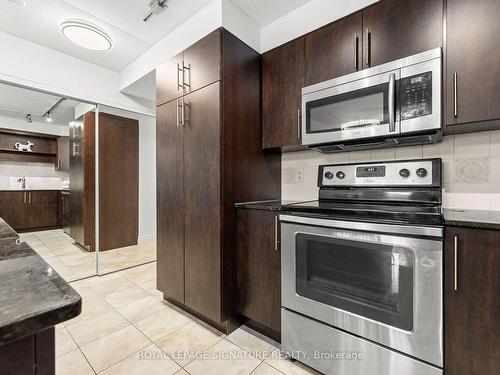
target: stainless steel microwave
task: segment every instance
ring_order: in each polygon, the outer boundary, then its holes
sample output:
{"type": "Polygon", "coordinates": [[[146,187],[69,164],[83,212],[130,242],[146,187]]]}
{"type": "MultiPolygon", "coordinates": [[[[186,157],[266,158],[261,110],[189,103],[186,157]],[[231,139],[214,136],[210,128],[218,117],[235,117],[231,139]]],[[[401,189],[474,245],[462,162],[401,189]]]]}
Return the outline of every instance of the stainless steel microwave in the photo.
{"type": "Polygon", "coordinates": [[[442,136],[442,115],[441,111],[442,91],[442,56],[441,47],[412,56],[303,88],[302,93],[302,120],[301,125],[303,145],[324,152],[337,152],[342,151],[440,142],[442,136]]]}

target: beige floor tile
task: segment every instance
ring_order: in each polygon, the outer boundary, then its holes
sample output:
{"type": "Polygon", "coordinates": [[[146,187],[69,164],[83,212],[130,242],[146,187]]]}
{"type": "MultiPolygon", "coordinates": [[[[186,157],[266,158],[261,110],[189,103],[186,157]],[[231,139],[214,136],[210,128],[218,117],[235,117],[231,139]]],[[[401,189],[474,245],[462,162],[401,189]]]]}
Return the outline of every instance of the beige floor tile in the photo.
{"type": "Polygon", "coordinates": [[[265,363],[261,363],[251,374],[252,375],[282,375],[283,373],[274,368],[270,366],[265,363]]]}
{"type": "Polygon", "coordinates": [[[92,368],[80,350],[77,349],[56,358],[56,375],[91,375],[95,374],[92,368]]]}
{"type": "Polygon", "coordinates": [[[235,331],[228,335],[227,340],[231,342],[245,350],[252,353],[256,357],[263,360],[271,354],[274,350],[279,343],[277,343],[258,333],[245,326],[242,326],[235,331]]]}
{"type": "Polygon", "coordinates": [[[112,310],[112,306],[107,303],[100,297],[94,298],[89,300],[82,296],[82,310],[81,314],[74,318],[63,323],[67,327],[75,326],[81,324],[87,320],[96,316],[101,315],[111,310],[112,310]]]}
{"type": "Polygon", "coordinates": [[[150,280],[148,281],[137,285],[140,287],[144,289],[155,296],[158,296],[159,298],[163,298],[163,293],[157,289],[157,284],[156,280],[150,280]]]}
{"type": "Polygon", "coordinates": [[[83,346],[105,336],[121,329],[131,324],[117,312],[113,310],[107,312],[89,319],[78,325],[68,327],[68,331],[79,346],[83,346]]]}
{"type": "Polygon", "coordinates": [[[268,358],[264,362],[271,366],[288,375],[297,375],[316,374],[320,374],[312,369],[296,361],[292,361],[285,358],[282,354],[279,349],[275,349],[268,358]]]}
{"type": "Polygon", "coordinates": [[[192,321],[189,317],[169,307],[168,307],[163,310],[134,324],[136,327],[154,342],[157,341],[192,321]]]}
{"type": "Polygon", "coordinates": [[[64,325],[61,324],[56,326],[55,331],[55,341],[56,355],[57,357],[72,351],[78,348],[77,344],[75,342],[67,330],[64,325]]]}
{"type": "Polygon", "coordinates": [[[180,369],[179,371],[174,374],[175,375],[191,375],[188,372],[183,369],[180,369]]]}
{"type": "Polygon", "coordinates": [[[123,306],[129,304],[150,295],[143,289],[135,285],[131,285],[133,286],[127,288],[121,289],[115,292],[104,294],[103,298],[106,302],[115,307],[123,306]]]}
{"type": "Polygon", "coordinates": [[[92,288],[95,292],[101,296],[117,291],[121,289],[126,288],[133,287],[134,285],[133,283],[122,277],[117,274],[109,274],[111,275],[102,276],[93,278],[87,281],[87,285],[92,288]]]}
{"type": "Polygon", "coordinates": [[[184,367],[195,358],[195,353],[206,351],[225,337],[222,333],[216,331],[208,328],[196,322],[192,322],[182,327],[155,343],[179,364],[184,367]]]}
{"type": "Polygon", "coordinates": [[[226,340],[222,340],[208,351],[208,354],[207,358],[197,359],[190,363],[185,368],[185,370],[192,375],[217,375],[221,374],[230,375],[241,375],[250,374],[261,362],[261,361],[253,357],[242,349],[226,340]]]}
{"type": "Polygon", "coordinates": [[[156,313],[161,311],[167,307],[163,300],[158,298],[151,295],[147,295],[146,297],[139,299],[128,304],[115,307],[116,310],[120,312],[126,319],[133,323],[146,318],[156,313]]]}
{"type": "Polygon", "coordinates": [[[153,262],[153,267],[147,264],[147,267],[141,266],[135,267],[129,270],[120,272],[120,275],[132,282],[136,284],[140,284],[146,282],[150,280],[156,280],[156,266],[153,262]]]}
{"type": "Polygon", "coordinates": [[[126,358],[140,350],[152,344],[142,333],[132,326],[128,326],[107,336],[101,338],[80,348],[94,369],[98,372],[100,372],[126,358]]]}
{"type": "Polygon", "coordinates": [[[157,347],[154,344],[139,351],[131,356],[112,366],[99,374],[106,375],[170,375],[175,373],[182,368],[178,365],[157,347]]]}

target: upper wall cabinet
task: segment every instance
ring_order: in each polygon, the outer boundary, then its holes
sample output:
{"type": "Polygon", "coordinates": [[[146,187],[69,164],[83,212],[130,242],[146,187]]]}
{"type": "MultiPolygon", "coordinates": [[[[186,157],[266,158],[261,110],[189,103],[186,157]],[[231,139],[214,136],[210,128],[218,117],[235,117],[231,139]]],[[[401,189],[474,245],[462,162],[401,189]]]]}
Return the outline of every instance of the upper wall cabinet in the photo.
{"type": "MultiPolygon", "coordinates": [[[[462,0],[447,0],[446,87],[446,124],[448,133],[459,132],[462,126],[449,126],[460,124],[483,122],[500,119],[500,56],[500,24],[498,20],[500,16],[500,0],[480,0],[476,1],[462,0]]],[[[472,124],[467,131],[473,131],[479,124],[472,124]]]]}
{"type": "Polygon", "coordinates": [[[324,81],[357,71],[362,69],[362,13],[358,12],[314,31],[306,36],[306,86],[324,81]]]}
{"type": "Polygon", "coordinates": [[[299,38],[274,49],[264,54],[262,58],[263,70],[262,86],[263,94],[263,148],[274,148],[300,145],[300,116],[301,90],[305,85],[305,38],[299,38]]]}
{"type": "Polygon", "coordinates": [[[442,46],[442,28],[443,6],[442,0],[383,0],[363,10],[363,26],[364,30],[363,43],[363,68],[367,68],[442,46]]]}
{"type": "Polygon", "coordinates": [[[221,31],[218,29],[161,65],[156,70],[156,106],[161,105],[203,87],[220,80],[221,38],[221,31]]]}

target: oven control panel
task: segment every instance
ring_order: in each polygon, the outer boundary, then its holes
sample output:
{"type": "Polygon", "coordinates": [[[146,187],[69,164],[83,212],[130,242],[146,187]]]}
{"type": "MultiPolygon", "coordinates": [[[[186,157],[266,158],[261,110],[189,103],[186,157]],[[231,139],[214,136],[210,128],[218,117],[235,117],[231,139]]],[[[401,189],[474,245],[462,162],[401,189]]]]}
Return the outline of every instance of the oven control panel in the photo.
{"type": "Polygon", "coordinates": [[[358,164],[323,165],[319,167],[318,187],[381,186],[426,186],[441,187],[441,159],[428,159],[423,160],[395,161],[358,164]]]}

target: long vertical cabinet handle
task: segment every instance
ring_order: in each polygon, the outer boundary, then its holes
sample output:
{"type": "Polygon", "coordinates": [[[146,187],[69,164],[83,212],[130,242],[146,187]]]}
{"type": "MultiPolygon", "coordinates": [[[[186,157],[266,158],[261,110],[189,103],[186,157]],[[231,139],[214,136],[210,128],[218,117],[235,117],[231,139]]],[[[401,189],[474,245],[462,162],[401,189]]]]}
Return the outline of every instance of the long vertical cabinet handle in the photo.
{"type": "Polygon", "coordinates": [[[185,110],[186,106],[185,102],[185,98],[184,95],[181,99],[181,116],[182,126],[186,125],[186,119],[185,110]]]}
{"type": "Polygon", "coordinates": [[[278,215],[276,215],[275,218],[275,238],[275,251],[278,252],[279,252],[279,222],[278,215]]]}
{"type": "Polygon", "coordinates": [[[183,70],[180,65],[180,63],[177,63],[177,91],[183,89],[183,84],[181,84],[180,79],[180,73],[182,72],[183,77],[184,75],[184,74],[183,70]]]}
{"type": "Polygon", "coordinates": [[[300,140],[301,138],[301,112],[300,108],[298,109],[297,110],[297,139],[300,140]]]}
{"type": "Polygon", "coordinates": [[[458,291],[458,236],[454,236],[454,291],[458,291]]]}
{"type": "Polygon", "coordinates": [[[33,203],[32,202],[32,194],[30,191],[28,194],[29,200],[29,204],[33,203]]]}
{"type": "Polygon", "coordinates": [[[190,91],[191,87],[191,64],[189,64],[185,65],[183,61],[183,88],[188,88],[188,91],[190,91]],[[189,77],[187,81],[189,83],[186,83],[186,79],[185,77],[186,75],[185,71],[188,71],[189,77]]]}
{"type": "Polygon", "coordinates": [[[358,71],[358,46],[359,40],[358,35],[356,32],[354,35],[354,67],[355,71],[358,71]]]}
{"type": "Polygon", "coordinates": [[[366,44],[367,42],[366,56],[365,63],[366,67],[370,67],[371,61],[371,33],[369,29],[370,28],[366,28],[366,44]]]}
{"type": "Polygon", "coordinates": [[[454,117],[458,117],[458,74],[459,73],[455,72],[453,74],[453,87],[454,113],[454,117]]]}
{"type": "Polygon", "coordinates": [[[27,195],[26,197],[27,193],[25,192],[24,192],[24,204],[28,203],[27,202],[27,195]]]}
{"type": "Polygon", "coordinates": [[[180,104],[178,98],[176,101],[176,126],[179,127],[180,125],[180,121],[179,110],[180,104]]]}

